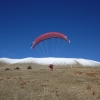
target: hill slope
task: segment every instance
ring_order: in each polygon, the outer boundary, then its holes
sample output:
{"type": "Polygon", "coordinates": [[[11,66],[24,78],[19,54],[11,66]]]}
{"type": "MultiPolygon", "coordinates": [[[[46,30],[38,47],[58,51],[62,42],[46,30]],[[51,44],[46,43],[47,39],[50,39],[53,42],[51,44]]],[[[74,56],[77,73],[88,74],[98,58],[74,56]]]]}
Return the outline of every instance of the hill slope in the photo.
{"type": "Polygon", "coordinates": [[[1,63],[5,65],[6,64],[20,64],[27,63],[25,64],[32,63],[38,65],[47,65],[52,64],[62,66],[71,65],[75,65],[88,66],[92,67],[93,66],[100,66],[100,62],[99,62],[92,60],[85,59],[79,58],[81,59],[75,58],[50,58],[52,57],[46,58],[37,58],[27,57],[29,58],[17,59],[4,58],[0,58],[0,66],[1,64],[1,63]]]}

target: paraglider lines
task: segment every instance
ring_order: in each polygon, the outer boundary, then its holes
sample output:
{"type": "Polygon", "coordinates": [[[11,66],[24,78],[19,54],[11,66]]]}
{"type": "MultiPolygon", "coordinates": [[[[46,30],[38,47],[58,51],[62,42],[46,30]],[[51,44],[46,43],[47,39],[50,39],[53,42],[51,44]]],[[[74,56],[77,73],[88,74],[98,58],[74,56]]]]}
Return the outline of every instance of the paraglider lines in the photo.
{"type": "Polygon", "coordinates": [[[67,43],[65,42],[67,41],[65,41],[59,50],[58,54],[60,54],[63,49],[67,43]]]}
{"type": "Polygon", "coordinates": [[[57,44],[55,50],[55,57],[58,51],[58,47],[60,43],[59,42],[59,38],[57,38],[57,44]]]}
{"type": "Polygon", "coordinates": [[[53,37],[52,40],[52,56],[54,53],[54,48],[53,37]]]}
{"type": "Polygon", "coordinates": [[[43,56],[41,52],[39,51],[38,47],[36,47],[41,56],[43,56]]]}
{"type": "Polygon", "coordinates": [[[40,42],[41,47],[45,57],[46,57],[46,55],[41,43],[40,42]]]}
{"type": "Polygon", "coordinates": [[[48,52],[47,41],[46,42],[45,40],[46,44],[47,55],[48,57],[48,52]]]}

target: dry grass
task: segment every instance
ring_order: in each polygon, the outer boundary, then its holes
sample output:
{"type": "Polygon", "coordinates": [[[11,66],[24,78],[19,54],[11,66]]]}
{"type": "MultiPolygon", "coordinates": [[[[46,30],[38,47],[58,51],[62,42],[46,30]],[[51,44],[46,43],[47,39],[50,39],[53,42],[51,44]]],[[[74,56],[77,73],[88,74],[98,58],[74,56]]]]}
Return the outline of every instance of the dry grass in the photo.
{"type": "Polygon", "coordinates": [[[0,100],[100,100],[100,68],[86,68],[81,67],[69,68],[62,67],[64,66],[57,68],[59,67],[54,67],[54,71],[50,71],[48,67],[42,67],[34,65],[34,66],[31,65],[33,69],[32,70],[28,70],[26,69],[28,64],[27,65],[11,65],[3,67],[0,70],[0,100]],[[14,66],[14,67],[18,66],[22,69],[21,70],[5,71],[3,70],[7,67],[11,67],[11,68],[14,66]]]}

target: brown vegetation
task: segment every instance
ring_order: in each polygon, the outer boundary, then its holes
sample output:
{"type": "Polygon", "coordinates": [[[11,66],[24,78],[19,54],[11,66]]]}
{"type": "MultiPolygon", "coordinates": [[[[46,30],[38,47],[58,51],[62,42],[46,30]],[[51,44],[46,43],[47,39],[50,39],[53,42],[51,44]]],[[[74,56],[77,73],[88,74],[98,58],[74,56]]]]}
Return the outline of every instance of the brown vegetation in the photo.
{"type": "Polygon", "coordinates": [[[91,88],[91,85],[88,85],[87,88],[87,90],[91,90],[92,86],[91,88]]]}
{"type": "Polygon", "coordinates": [[[66,68],[62,66],[59,68],[54,67],[54,71],[49,71],[51,70],[47,67],[40,66],[38,67],[30,65],[32,66],[32,70],[27,70],[27,65],[17,65],[9,66],[11,65],[3,67],[0,70],[0,100],[99,100],[100,98],[100,73],[100,68],[84,68],[80,67],[70,68],[66,68]],[[16,70],[10,71],[4,71],[5,68],[16,68],[16,66],[20,66],[18,67],[22,69],[19,71],[14,71],[16,70]],[[40,70],[43,69],[45,70],[40,70]]]}

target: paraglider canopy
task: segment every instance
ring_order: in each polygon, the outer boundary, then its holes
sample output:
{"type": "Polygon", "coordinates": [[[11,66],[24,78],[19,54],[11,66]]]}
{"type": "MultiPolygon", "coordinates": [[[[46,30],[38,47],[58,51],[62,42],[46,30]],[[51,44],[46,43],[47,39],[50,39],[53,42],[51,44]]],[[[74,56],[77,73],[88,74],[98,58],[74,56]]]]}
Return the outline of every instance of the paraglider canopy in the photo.
{"type": "Polygon", "coordinates": [[[42,41],[43,41],[50,38],[60,38],[65,40],[69,43],[70,43],[70,39],[69,41],[68,37],[61,33],[57,32],[49,32],[44,34],[43,34],[38,37],[32,42],[31,49],[33,49],[36,45],[42,41]]]}

